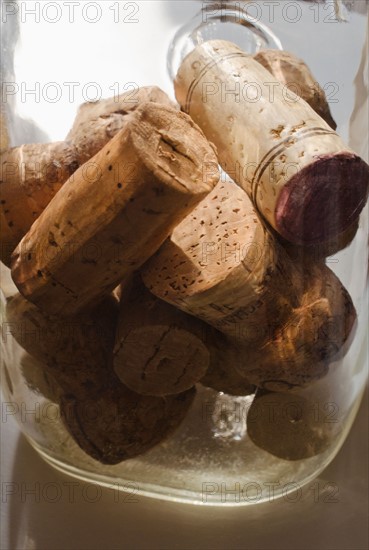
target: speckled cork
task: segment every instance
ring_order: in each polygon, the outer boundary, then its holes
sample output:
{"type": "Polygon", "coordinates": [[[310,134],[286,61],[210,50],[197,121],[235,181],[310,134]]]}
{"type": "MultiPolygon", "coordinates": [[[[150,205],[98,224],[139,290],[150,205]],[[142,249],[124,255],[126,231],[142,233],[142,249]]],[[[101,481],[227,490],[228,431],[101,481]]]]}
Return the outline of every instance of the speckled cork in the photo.
{"type": "Polygon", "coordinates": [[[290,91],[286,94],[280,82],[266,69],[252,57],[230,42],[218,40],[209,40],[198,46],[183,60],[175,80],[176,97],[182,107],[200,126],[209,140],[217,146],[221,166],[248,194],[267,222],[286,239],[296,244],[312,244],[330,240],[354,224],[367,200],[369,184],[369,166],[347,146],[332,128],[300,97],[290,91]]]}
{"type": "Polygon", "coordinates": [[[263,327],[276,326],[290,315],[292,308],[298,305],[302,277],[286,253],[264,226],[246,193],[231,180],[220,181],[215,188],[175,229],[170,237],[142,269],[143,280],[149,290],[160,298],[185,311],[198,317],[229,336],[243,341],[256,326],[258,331],[263,331],[263,327]]]}
{"type": "Polygon", "coordinates": [[[86,172],[83,165],[64,185],[19,244],[12,257],[12,277],[20,292],[28,299],[47,313],[68,316],[83,309],[102,295],[109,293],[153,254],[176,226],[206,194],[210,192],[219,179],[218,163],[213,149],[200,130],[188,116],[170,107],[150,102],[144,104],[132,113],[129,123],[92,159],[93,172],[86,172]]]}

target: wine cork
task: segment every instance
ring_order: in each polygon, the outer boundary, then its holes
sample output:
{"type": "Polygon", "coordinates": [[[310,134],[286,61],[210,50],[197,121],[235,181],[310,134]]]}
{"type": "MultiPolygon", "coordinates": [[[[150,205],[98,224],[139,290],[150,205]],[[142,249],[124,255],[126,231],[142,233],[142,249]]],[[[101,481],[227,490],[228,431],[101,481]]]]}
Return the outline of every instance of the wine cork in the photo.
{"type": "Polygon", "coordinates": [[[235,340],[227,338],[221,333],[213,329],[213,332],[208,331],[208,336],[206,340],[210,355],[210,362],[209,367],[205,375],[200,381],[202,385],[209,387],[217,391],[236,396],[244,396],[249,395],[255,392],[256,387],[246,378],[241,374],[241,367],[237,370],[236,366],[238,362],[242,363],[248,360],[247,355],[235,340]]]}
{"type": "Polygon", "coordinates": [[[259,52],[252,57],[270,72],[277,80],[283,84],[309,104],[316,113],[334,130],[338,127],[331,114],[328,102],[324,91],[319,84],[304,61],[289,52],[278,50],[270,50],[266,49],[259,52]]]}
{"type": "Polygon", "coordinates": [[[230,42],[213,40],[197,46],[183,61],[175,81],[176,97],[182,107],[200,126],[209,140],[217,146],[221,166],[248,194],[264,218],[282,237],[296,244],[308,244],[324,242],[343,232],[356,221],[367,199],[369,180],[369,166],[344,144],[342,140],[306,102],[288,90],[288,95],[278,81],[257,61],[230,42]]]}
{"type": "Polygon", "coordinates": [[[3,218],[1,242],[1,260],[9,267],[11,254],[26,233],[67,179],[76,171],[80,164],[76,149],[73,145],[62,142],[47,144],[29,144],[9,149],[1,153],[1,183],[0,188],[1,192],[0,209],[3,218]]]}
{"type": "Polygon", "coordinates": [[[32,390],[39,389],[60,406],[62,419],[68,431],[79,445],[88,455],[105,464],[115,464],[143,453],[167,437],[181,423],[191,404],[195,394],[194,388],[175,396],[161,397],[141,396],[125,387],[115,375],[112,366],[113,349],[118,309],[115,299],[110,297],[90,311],[68,319],[61,320],[55,316],[45,316],[41,311],[18,294],[8,302],[7,311],[8,327],[17,341],[34,357],[41,361],[44,369],[43,377],[32,368],[27,370],[26,376],[31,375],[32,390]],[[43,385],[40,389],[40,379],[43,385]]]}
{"type": "Polygon", "coordinates": [[[219,182],[209,195],[176,227],[171,236],[145,265],[142,270],[143,281],[153,294],[188,313],[198,317],[222,332],[241,341],[247,339],[249,333],[254,327],[267,338],[269,331],[264,331],[265,327],[278,326],[283,320],[288,318],[293,308],[298,306],[303,277],[295,268],[293,263],[261,222],[245,192],[232,181],[219,182]]]}
{"type": "Polygon", "coordinates": [[[55,399],[56,392],[55,385],[60,393],[72,394],[84,398],[99,392],[109,383],[109,372],[112,368],[112,357],[118,310],[117,301],[112,297],[108,297],[90,311],[67,319],[61,319],[57,316],[46,315],[34,305],[18,294],[7,302],[6,314],[8,325],[8,330],[22,347],[34,358],[44,366],[45,375],[53,389],[52,393],[55,399]]]}
{"type": "Polygon", "coordinates": [[[330,364],[343,356],[350,344],[356,327],[356,312],[350,296],[347,291],[332,271],[322,264],[312,264],[306,274],[306,290],[302,296],[299,308],[295,309],[286,323],[277,328],[271,338],[260,346],[247,346],[240,352],[248,360],[235,362],[236,369],[252,383],[260,387],[273,391],[283,391],[306,386],[326,375],[330,364]]]}
{"type": "Polygon", "coordinates": [[[259,391],[256,395],[247,415],[247,432],[249,437],[258,447],[279,458],[286,460],[302,460],[323,453],[331,444],[333,439],[338,433],[336,425],[325,421],[322,415],[317,414],[316,403],[297,394],[265,392],[259,391]]]}
{"type": "Polygon", "coordinates": [[[120,312],[114,354],[114,370],[119,379],[131,390],[144,395],[170,395],[185,391],[198,382],[213,389],[232,395],[248,395],[255,391],[255,386],[251,384],[235,369],[234,362],[240,360],[241,356],[235,344],[224,337],[224,335],[210,326],[157,298],[145,289],[138,276],[134,282],[121,290],[120,312]]]}
{"type": "Polygon", "coordinates": [[[61,413],[64,423],[80,447],[89,455],[100,462],[106,464],[115,464],[142,454],[164,440],[177,429],[185,417],[195,397],[195,388],[176,395],[163,397],[143,396],[133,392],[121,384],[116,384],[97,395],[81,400],[69,395],[64,395],[61,401],[61,413]]]}
{"type": "Polygon", "coordinates": [[[312,263],[324,262],[326,258],[334,255],[350,246],[356,234],[359,227],[359,220],[338,236],[324,243],[314,245],[306,246],[295,245],[283,239],[278,239],[293,261],[298,265],[300,269],[309,268],[312,263]]]}
{"type": "Polygon", "coordinates": [[[146,103],[132,113],[128,123],[93,159],[94,172],[85,174],[83,166],[67,181],[22,240],[13,254],[12,277],[21,293],[45,312],[68,316],[95,302],[98,297],[109,293],[123,280],[139,267],[157,250],[173,229],[214,186],[219,178],[217,161],[214,151],[198,128],[187,115],[164,105],[146,103]]]}
{"type": "Polygon", "coordinates": [[[114,370],[119,379],[130,389],[140,394],[161,396],[180,393],[194,386],[204,375],[209,365],[209,352],[204,342],[206,327],[200,320],[186,314],[156,297],[147,290],[138,277],[130,287],[122,289],[119,318],[114,353],[114,370]]]}
{"type": "Polygon", "coordinates": [[[48,372],[48,367],[43,363],[28,353],[24,353],[20,362],[20,372],[28,388],[39,396],[47,399],[52,402],[57,404],[59,400],[60,389],[53,375],[48,372]]]}
{"type": "MultiPolygon", "coordinates": [[[[80,166],[88,161],[104,147],[125,125],[129,119],[128,115],[145,102],[156,102],[170,106],[175,106],[167,95],[158,87],[144,87],[115,97],[84,104],[80,107],[73,126],[67,137],[67,141],[47,144],[29,144],[3,151],[1,155],[1,187],[0,216],[2,229],[0,259],[9,267],[11,254],[33,223],[65,182],[80,166]]],[[[89,171],[86,165],[85,172],[89,171]]]]}
{"type": "Polygon", "coordinates": [[[2,101],[0,108],[0,153],[1,153],[7,149],[8,149],[9,145],[9,135],[7,117],[5,106],[3,102],[2,101]]]}
{"type": "Polygon", "coordinates": [[[100,151],[125,125],[129,114],[133,112],[142,104],[148,102],[153,102],[163,104],[171,107],[176,108],[175,102],[171,101],[167,94],[159,88],[155,86],[148,86],[131,90],[123,94],[94,102],[86,102],[79,107],[74,123],[66,138],[67,142],[73,143],[77,150],[79,159],[82,164],[87,161],[100,151]]]}

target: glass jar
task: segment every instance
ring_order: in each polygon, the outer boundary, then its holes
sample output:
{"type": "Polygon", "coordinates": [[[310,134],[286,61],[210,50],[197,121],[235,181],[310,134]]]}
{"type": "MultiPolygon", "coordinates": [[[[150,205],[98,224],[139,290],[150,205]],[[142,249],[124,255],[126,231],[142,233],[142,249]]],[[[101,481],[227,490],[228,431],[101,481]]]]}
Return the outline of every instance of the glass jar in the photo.
{"type": "MultiPolygon", "coordinates": [[[[184,56],[205,40],[216,38],[233,40],[248,52],[254,53],[265,47],[281,48],[293,53],[305,61],[325,92],[340,135],[355,152],[368,162],[368,45],[367,4],[363,2],[203,2],[137,2],[94,2],[88,8],[33,2],[4,2],[2,19],[3,61],[3,97],[2,114],[7,125],[2,137],[2,147],[64,139],[71,125],[78,104],[130,90],[143,85],[159,85],[174,98],[172,79],[184,56]],[[169,75],[165,72],[168,58],[169,75]]],[[[140,456],[112,465],[105,465],[87,455],[68,433],[41,363],[26,352],[13,336],[15,327],[6,317],[7,303],[17,292],[8,268],[1,266],[2,362],[2,390],[4,394],[6,415],[15,416],[24,435],[45,460],[55,467],[76,477],[123,490],[170,500],[215,505],[246,505],[270,500],[297,490],[317,476],[334,458],[347,436],[358,409],[367,378],[368,207],[362,212],[355,236],[349,245],[327,257],[325,262],[348,291],[356,311],[356,321],[341,353],[331,359],[328,372],[305,387],[282,391],[270,387],[248,395],[232,395],[198,384],[196,397],[183,422],[171,436],[140,456]],[[255,402],[267,404],[257,410],[255,402]]],[[[293,259],[305,267],[305,253],[293,259]]]]}

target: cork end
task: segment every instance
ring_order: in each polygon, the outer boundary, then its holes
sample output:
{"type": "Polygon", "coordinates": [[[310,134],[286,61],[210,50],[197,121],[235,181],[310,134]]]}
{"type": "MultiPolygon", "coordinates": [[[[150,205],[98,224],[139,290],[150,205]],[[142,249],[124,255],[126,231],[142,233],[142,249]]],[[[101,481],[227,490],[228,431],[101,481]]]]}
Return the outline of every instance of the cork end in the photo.
{"type": "Polygon", "coordinates": [[[323,418],[317,418],[312,401],[296,394],[292,396],[288,393],[265,392],[261,391],[256,396],[249,410],[247,420],[247,429],[248,435],[255,445],[273,455],[284,460],[295,461],[306,459],[324,452],[339,433],[339,427],[332,423],[327,423],[323,418]]]}
{"type": "Polygon", "coordinates": [[[166,105],[151,103],[143,103],[135,112],[135,116],[132,120],[131,140],[139,157],[144,164],[159,180],[164,181],[170,186],[180,189],[184,193],[202,197],[211,191],[220,179],[217,157],[213,146],[208,141],[201,130],[188,115],[166,105]]]}
{"type": "Polygon", "coordinates": [[[347,230],[358,218],[366,202],[368,196],[369,176],[369,166],[358,156],[348,151],[334,155],[322,156],[313,163],[307,166],[290,180],[282,191],[277,202],[275,212],[276,228],[284,238],[296,244],[313,244],[322,243],[334,238],[341,233],[347,230]]]}
{"type": "Polygon", "coordinates": [[[131,390],[141,395],[160,396],[179,394],[193,387],[205,374],[209,364],[209,353],[206,347],[199,337],[175,325],[169,326],[157,324],[148,327],[140,327],[130,331],[116,351],[114,365],[115,372],[119,379],[131,390]]]}

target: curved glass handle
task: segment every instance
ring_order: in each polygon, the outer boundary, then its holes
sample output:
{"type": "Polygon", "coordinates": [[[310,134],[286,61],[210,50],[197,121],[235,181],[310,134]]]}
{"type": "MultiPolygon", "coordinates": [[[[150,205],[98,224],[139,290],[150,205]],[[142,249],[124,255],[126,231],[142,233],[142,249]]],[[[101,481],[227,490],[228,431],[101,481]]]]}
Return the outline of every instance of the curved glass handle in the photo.
{"type": "Polygon", "coordinates": [[[250,54],[256,53],[262,49],[282,49],[282,43],[267,26],[253,18],[242,9],[239,2],[230,2],[212,2],[204,5],[198,14],[178,30],[172,40],[168,51],[167,66],[170,77],[174,80],[182,60],[198,45],[208,40],[218,39],[231,41],[250,54]]]}

